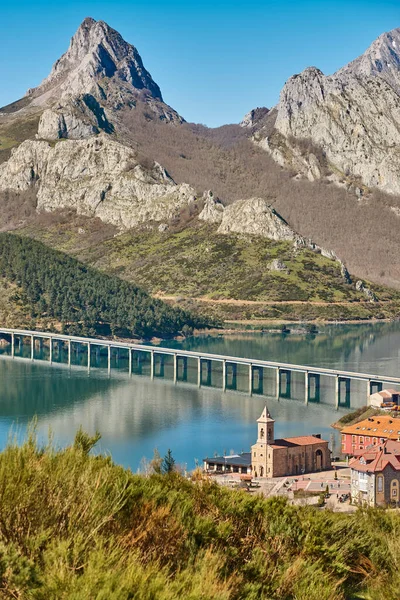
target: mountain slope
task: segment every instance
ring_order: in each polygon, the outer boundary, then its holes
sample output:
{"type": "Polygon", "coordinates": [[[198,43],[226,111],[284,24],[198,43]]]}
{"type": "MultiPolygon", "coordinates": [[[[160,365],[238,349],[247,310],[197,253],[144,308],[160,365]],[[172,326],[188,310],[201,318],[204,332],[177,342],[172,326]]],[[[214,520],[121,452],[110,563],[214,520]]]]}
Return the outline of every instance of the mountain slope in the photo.
{"type": "MultiPolygon", "coordinates": [[[[86,18],[72,39],[69,49],[55,64],[49,76],[22,100],[0,110],[0,214],[0,229],[20,228],[45,241],[58,242],[48,232],[49,223],[63,230],[67,214],[72,226],[80,217],[93,219],[82,228],[97,228],[98,218],[102,219],[106,237],[133,227],[143,236],[152,234],[154,226],[170,231],[182,226],[202,210],[204,189],[211,189],[225,207],[233,203],[236,222],[229,230],[238,233],[259,232],[257,210],[250,210],[252,198],[258,198],[278,211],[294,231],[340,257],[352,273],[375,282],[400,287],[400,266],[394,241],[397,237],[400,199],[369,187],[345,165],[346,161],[365,171],[373,169],[354,152],[369,142],[367,154],[380,160],[380,170],[389,180],[396,168],[396,161],[375,135],[395,140],[397,100],[396,90],[377,75],[369,75],[364,83],[355,73],[338,74],[333,78],[326,78],[314,69],[288,83],[288,106],[283,104],[271,110],[257,109],[249,114],[243,127],[231,125],[212,130],[199,125],[186,123],[173,109],[164,103],[160,90],[145,68],[137,50],[103,22],[86,18]],[[371,92],[379,85],[384,86],[379,102],[384,106],[393,99],[391,116],[383,116],[365,101],[361,117],[354,105],[354,119],[369,122],[370,131],[352,135],[347,149],[347,109],[341,112],[336,105],[352,94],[371,100],[371,92]],[[332,159],[317,138],[336,130],[340,131],[343,149],[331,144],[332,159]],[[315,97],[324,124],[315,140],[304,138],[315,118],[315,97]],[[307,94],[312,91],[303,107],[297,106],[296,93],[307,94]],[[298,128],[298,138],[291,133],[292,120],[298,128]],[[340,168],[332,163],[337,154],[342,162],[340,168]],[[284,112],[293,100],[296,111],[284,112]],[[380,123],[391,121],[380,133],[380,123]],[[321,86],[330,93],[322,98],[321,86]],[[376,122],[369,116],[375,111],[376,122]]],[[[259,256],[258,268],[264,272],[266,267],[259,256]]],[[[146,285],[152,289],[155,282],[149,280],[146,285]]]]}
{"type": "MultiPolygon", "coordinates": [[[[135,336],[144,337],[176,335],[183,327],[203,327],[207,324],[205,320],[178,309],[173,309],[161,301],[150,298],[144,291],[132,284],[115,277],[111,277],[89,268],[78,261],[60,252],[53,250],[34,240],[3,233],[0,237],[0,286],[6,290],[11,286],[12,293],[8,295],[9,304],[18,304],[20,316],[26,318],[28,310],[32,321],[53,325],[61,324],[63,331],[67,333],[98,334],[107,335],[116,333],[122,336],[129,337],[135,336]]],[[[8,321],[7,305],[5,305],[3,319],[8,321]]]]}

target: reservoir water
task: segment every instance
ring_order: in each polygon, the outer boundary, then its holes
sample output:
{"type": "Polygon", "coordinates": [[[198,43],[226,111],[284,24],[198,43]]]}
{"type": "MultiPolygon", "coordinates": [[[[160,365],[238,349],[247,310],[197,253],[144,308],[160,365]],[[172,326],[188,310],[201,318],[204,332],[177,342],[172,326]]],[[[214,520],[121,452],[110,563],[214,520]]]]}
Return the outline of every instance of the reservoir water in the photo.
{"type": "MultiPolygon", "coordinates": [[[[152,381],[146,364],[130,377],[126,356],[114,357],[111,378],[107,373],[105,356],[93,355],[91,372],[78,363],[85,364],[85,357],[76,356],[71,370],[62,362],[65,358],[62,353],[53,357],[57,362],[51,365],[42,360],[29,361],[30,348],[19,348],[16,359],[11,359],[9,346],[0,349],[0,447],[4,447],[11,429],[23,436],[28,423],[36,416],[39,436],[45,438],[50,430],[58,446],[70,443],[80,425],[89,432],[99,430],[102,435],[98,450],[111,454],[114,461],[137,471],[144,456],[150,460],[156,447],[163,456],[170,447],[176,460],[191,469],[207,455],[246,451],[255,440],[256,422],[266,402],[275,421],[276,437],[320,433],[333,444],[333,454],[339,454],[338,434],[329,425],[350,410],[366,404],[367,395],[365,382],[358,382],[352,388],[350,403],[335,409],[332,379],[322,378],[319,400],[305,404],[302,374],[293,376],[290,398],[276,398],[273,370],[265,375],[263,395],[247,395],[248,372],[238,372],[238,391],[221,391],[222,375],[216,367],[210,386],[196,387],[196,365],[189,362],[187,383],[173,384],[171,364],[166,363],[164,377],[157,377],[152,381]]],[[[332,325],[321,327],[318,335],[258,333],[195,337],[162,344],[192,350],[392,376],[400,376],[400,322],[355,325],[332,325]]],[[[46,360],[46,347],[41,357],[46,360]]]]}

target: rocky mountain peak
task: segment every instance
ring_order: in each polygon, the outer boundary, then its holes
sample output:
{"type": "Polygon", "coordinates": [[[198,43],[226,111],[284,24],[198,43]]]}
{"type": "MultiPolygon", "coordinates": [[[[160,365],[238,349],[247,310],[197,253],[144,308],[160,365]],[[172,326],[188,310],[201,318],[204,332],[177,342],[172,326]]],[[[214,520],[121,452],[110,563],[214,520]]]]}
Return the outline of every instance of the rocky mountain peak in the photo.
{"type": "Polygon", "coordinates": [[[385,32],[378,37],[362,55],[338,71],[336,75],[347,74],[354,75],[359,77],[378,76],[384,79],[398,90],[400,89],[400,28],[395,28],[389,32],[385,32]]]}
{"type": "Polygon", "coordinates": [[[111,79],[119,85],[126,85],[131,86],[137,90],[146,90],[152,98],[162,101],[162,97],[160,89],[144,66],[141,58],[136,48],[125,41],[119,33],[110,27],[103,21],[96,21],[89,17],[84,20],[71,40],[68,50],[56,61],[49,76],[36,88],[27,93],[36,97],[54,95],[61,97],[83,94],[93,93],[93,89],[98,87],[105,78],[111,79]]]}

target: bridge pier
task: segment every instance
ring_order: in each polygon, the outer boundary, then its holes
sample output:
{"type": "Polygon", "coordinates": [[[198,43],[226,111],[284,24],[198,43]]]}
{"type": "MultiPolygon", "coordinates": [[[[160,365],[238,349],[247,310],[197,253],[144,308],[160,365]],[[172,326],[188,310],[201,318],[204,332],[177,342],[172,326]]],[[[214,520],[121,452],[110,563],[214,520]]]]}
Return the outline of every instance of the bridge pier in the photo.
{"type": "Polygon", "coordinates": [[[11,354],[12,358],[14,358],[15,352],[15,340],[14,333],[12,333],[11,336],[11,354]]]}
{"type": "Polygon", "coordinates": [[[52,364],[53,360],[53,340],[50,336],[49,341],[49,363],[52,364]]]}
{"type": "Polygon", "coordinates": [[[282,398],[291,398],[291,371],[287,369],[277,368],[276,375],[276,393],[277,399],[282,398]]]}
{"type": "Polygon", "coordinates": [[[305,403],[307,404],[309,401],[314,402],[320,402],[320,375],[316,373],[305,372],[305,403]]]}
{"type": "MultiPolygon", "coordinates": [[[[230,362],[226,362],[226,375],[225,373],[226,381],[225,388],[231,390],[237,390],[237,363],[230,362]]],[[[211,366],[211,361],[207,361],[210,363],[207,367],[207,377],[210,381],[207,385],[211,385],[211,366]]]]}
{"type": "Polygon", "coordinates": [[[107,366],[109,377],[111,373],[111,345],[108,345],[107,348],[107,366]]]}
{"type": "Polygon", "coordinates": [[[68,353],[68,366],[71,367],[71,349],[72,351],[71,344],[71,340],[68,340],[68,347],[67,345],[68,353]]]}
{"type": "Polygon", "coordinates": [[[154,376],[156,377],[163,378],[165,374],[165,356],[162,354],[153,354],[154,360],[154,376]],[[159,368],[157,372],[157,364],[159,368]]]}
{"type": "Polygon", "coordinates": [[[253,393],[263,395],[263,384],[264,382],[263,377],[264,373],[263,371],[263,367],[256,366],[250,365],[249,370],[249,391],[251,396],[253,393]]]}
{"type": "Polygon", "coordinates": [[[34,337],[32,334],[31,339],[31,359],[33,362],[34,358],[34,337]]]}
{"type": "Polygon", "coordinates": [[[174,382],[180,381],[187,382],[188,374],[188,358],[184,356],[179,356],[175,354],[174,357],[174,382]],[[182,365],[181,367],[180,369],[180,365],[182,365]]]}
{"type": "Polygon", "coordinates": [[[198,363],[198,386],[204,385],[211,386],[212,378],[212,360],[208,359],[199,358],[198,363]],[[204,379],[204,365],[206,368],[206,379],[204,379]]]}
{"type": "Polygon", "coordinates": [[[141,352],[139,351],[133,351],[132,362],[132,371],[137,372],[135,373],[141,374],[142,372],[142,359],[141,352]]]}
{"type": "Polygon", "coordinates": [[[350,407],[350,401],[351,379],[349,378],[340,376],[336,376],[335,387],[335,405],[337,409],[339,406],[343,406],[350,407]],[[345,399],[343,404],[342,400],[342,391],[344,391],[344,397],[345,399]]]}
{"type": "Polygon", "coordinates": [[[90,371],[91,363],[91,345],[89,341],[87,344],[87,367],[88,371],[90,371]]]}

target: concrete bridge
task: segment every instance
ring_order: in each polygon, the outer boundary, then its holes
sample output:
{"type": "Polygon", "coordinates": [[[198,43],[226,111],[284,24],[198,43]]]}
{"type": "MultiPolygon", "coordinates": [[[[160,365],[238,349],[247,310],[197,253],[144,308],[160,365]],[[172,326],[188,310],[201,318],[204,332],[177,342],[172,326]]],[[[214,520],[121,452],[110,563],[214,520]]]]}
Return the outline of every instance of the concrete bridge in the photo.
{"type": "Polygon", "coordinates": [[[264,388],[264,370],[273,370],[275,381],[276,397],[291,398],[292,373],[304,373],[304,402],[319,401],[321,380],[322,376],[333,378],[335,382],[335,406],[350,406],[350,397],[352,381],[365,381],[366,400],[371,393],[382,390],[384,384],[400,386],[400,377],[395,377],[353,372],[256,359],[245,358],[159,347],[130,343],[36,331],[12,329],[0,327],[0,338],[8,341],[11,346],[11,358],[16,357],[16,348],[28,343],[31,361],[35,360],[35,352],[48,346],[48,362],[52,363],[56,353],[60,358],[63,349],[67,349],[67,365],[72,366],[73,362],[72,358],[73,352],[87,355],[87,370],[91,368],[93,349],[99,357],[101,350],[106,350],[108,372],[111,373],[112,361],[112,352],[124,351],[128,361],[128,374],[138,370],[143,361],[150,361],[150,378],[164,377],[165,360],[168,356],[173,360],[173,382],[188,381],[188,360],[194,360],[197,365],[197,386],[212,385],[213,363],[222,364],[222,390],[236,390],[239,365],[246,367],[248,374],[248,395],[263,394],[264,388]]]}

